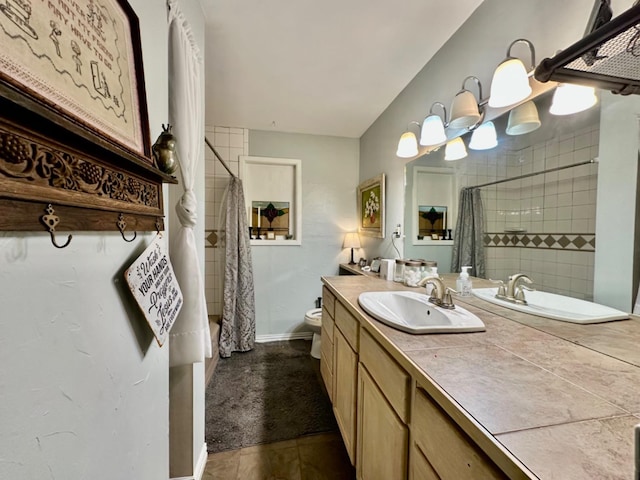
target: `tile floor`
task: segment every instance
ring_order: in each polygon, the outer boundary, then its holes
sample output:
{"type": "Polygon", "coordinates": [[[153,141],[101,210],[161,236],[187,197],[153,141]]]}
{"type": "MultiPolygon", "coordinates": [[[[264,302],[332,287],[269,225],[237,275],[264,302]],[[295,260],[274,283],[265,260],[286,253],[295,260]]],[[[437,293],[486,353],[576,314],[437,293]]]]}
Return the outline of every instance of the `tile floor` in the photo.
{"type": "Polygon", "coordinates": [[[306,436],[286,441],[211,454],[210,453],[202,480],[356,480],[355,470],[351,465],[339,432],[306,436]]]}

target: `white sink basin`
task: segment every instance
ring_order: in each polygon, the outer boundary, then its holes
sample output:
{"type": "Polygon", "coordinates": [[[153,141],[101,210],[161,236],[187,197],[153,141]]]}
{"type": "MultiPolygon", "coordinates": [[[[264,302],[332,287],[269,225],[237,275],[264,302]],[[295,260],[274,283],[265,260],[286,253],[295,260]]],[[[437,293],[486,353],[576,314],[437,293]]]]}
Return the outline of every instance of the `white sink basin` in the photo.
{"type": "Polygon", "coordinates": [[[498,288],[472,289],[473,295],[486,301],[518,311],[561,321],[584,324],[598,323],[625,319],[629,319],[629,314],[600,304],[561,295],[539,291],[527,291],[525,294],[528,305],[521,305],[495,298],[498,288]]]}
{"type": "Polygon", "coordinates": [[[463,308],[456,305],[456,309],[448,310],[439,308],[430,303],[427,295],[409,291],[395,292],[367,292],[360,294],[358,300],[361,307],[370,315],[376,319],[392,327],[409,333],[416,334],[468,332],[485,331],[485,325],[477,316],[463,308]]]}

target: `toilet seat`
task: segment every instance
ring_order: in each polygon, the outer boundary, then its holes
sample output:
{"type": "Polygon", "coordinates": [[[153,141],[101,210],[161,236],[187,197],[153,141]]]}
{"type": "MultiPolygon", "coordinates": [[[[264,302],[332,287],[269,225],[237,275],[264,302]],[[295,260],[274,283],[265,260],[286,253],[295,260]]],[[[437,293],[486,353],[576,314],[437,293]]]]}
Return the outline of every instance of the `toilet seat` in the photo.
{"type": "Polygon", "coordinates": [[[306,312],[304,320],[305,324],[313,331],[313,336],[311,352],[310,353],[313,358],[320,359],[321,353],[321,349],[320,345],[321,341],[321,328],[322,312],[322,308],[316,308],[306,312]]]}
{"type": "Polygon", "coordinates": [[[305,317],[305,323],[311,327],[314,327],[320,330],[321,326],[322,308],[316,308],[306,312],[305,317]]]}

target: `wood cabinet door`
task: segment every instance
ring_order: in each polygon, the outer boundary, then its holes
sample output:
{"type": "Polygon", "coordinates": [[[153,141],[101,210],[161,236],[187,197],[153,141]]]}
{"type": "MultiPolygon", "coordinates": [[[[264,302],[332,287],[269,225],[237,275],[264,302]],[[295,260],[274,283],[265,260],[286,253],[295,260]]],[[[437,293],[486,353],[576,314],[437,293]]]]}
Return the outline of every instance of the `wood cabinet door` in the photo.
{"type": "Polygon", "coordinates": [[[409,480],[441,480],[418,446],[414,443],[411,449],[409,467],[409,480]]]}
{"type": "Polygon", "coordinates": [[[481,480],[506,479],[507,477],[444,411],[441,407],[422,390],[417,388],[412,416],[412,441],[424,454],[428,462],[439,476],[444,479],[453,478],[461,480],[481,480]]]}
{"type": "Polygon", "coordinates": [[[405,480],[407,476],[408,438],[408,428],[396,414],[394,410],[362,364],[359,369],[358,414],[358,435],[357,476],[359,480],[405,480]]]}
{"type": "Polygon", "coordinates": [[[336,328],[334,335],[334,373],[333,404],[334,414],[341,432],[346,449],[352,464],[355,465],[356,429],[357,372],[358,360],[357,354],[352,349],[340,330],[336,328]]]}

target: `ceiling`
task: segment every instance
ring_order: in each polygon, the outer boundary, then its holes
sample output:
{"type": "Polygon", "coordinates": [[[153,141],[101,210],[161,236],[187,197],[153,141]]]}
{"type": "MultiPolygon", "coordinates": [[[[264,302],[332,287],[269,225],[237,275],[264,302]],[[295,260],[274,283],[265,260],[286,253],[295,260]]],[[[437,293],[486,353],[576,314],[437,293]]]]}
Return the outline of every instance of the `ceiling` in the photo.
{"type": "Polygon", "coordinates": [[[206,75],[206,125],[212,125],[359,138],[447,40],[475,10],[482,0],[404,0],[398,3],[387,0],[199,0],[205,13],[206,23],[205,65],[206,75]]]}

